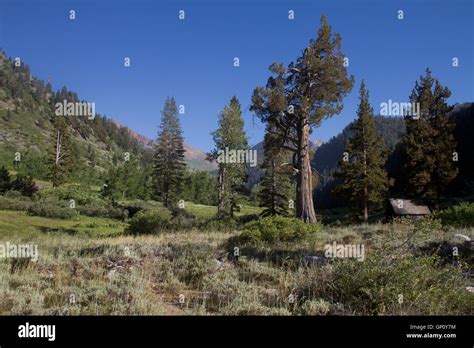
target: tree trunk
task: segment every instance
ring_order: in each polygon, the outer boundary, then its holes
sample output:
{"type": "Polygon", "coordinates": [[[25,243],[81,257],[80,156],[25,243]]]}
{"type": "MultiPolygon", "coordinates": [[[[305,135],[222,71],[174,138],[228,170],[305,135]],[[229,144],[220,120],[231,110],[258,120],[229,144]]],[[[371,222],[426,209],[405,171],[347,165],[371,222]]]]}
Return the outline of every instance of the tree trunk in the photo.
{"type": "Polygon", "coordinates": [[[272,188],[271,199],[272,197],[271,206],[271,214],[269,215],[273,216],[276,215],[276,201],[277,199],[276,194],[277,190],[275,176],[275,161],[273,160],[271,161],[272,171],[272,188]]]}
{"type": "Polygon", "coordinates": [[[296,217],[301,219],[307,223],[315,223],[317,220],[314,208],[312,193],[312,173],[309,155],[308,145],[310,126],[302,119],[298,132],[298,138],[297,169],[296,206],[296,217]]]}
{"type": "Polygon", "coordinates": [[[57,131],[56,148],[55,165],[59,165],[60,154],[61,150],[61,135],[60,131],[57,131]]]}
{"type": "Polygon", "coordinates": [[[225,191],[224,182],[224,169],[226,168],[219,168],[218,183],[218,205],[217,218],[222,218],[224,214],[224,189],[225,191]]]}
{"type": "Polygon", "coordinates": [[[368,212],[367,195],[367,187],[365,187],[364,190],[364,223],[367,224],[368,222],[368,212]]]}
{"type": "Polygon", "coordinates": [[[55,156],[55,160],[52,180],[53,188],[59,187],[58,182],[58,177],[61,155],[61,133],[58,129],[57,133],[56,142],[55,156]]]}
{"type": "Polygon", "coordinates": [[[365,182],[364,191],[364,223],[367,224],[368,222],[368,197],[367,178],[367,153],[365,149],[364,150],[364,178],[365,182]]]}

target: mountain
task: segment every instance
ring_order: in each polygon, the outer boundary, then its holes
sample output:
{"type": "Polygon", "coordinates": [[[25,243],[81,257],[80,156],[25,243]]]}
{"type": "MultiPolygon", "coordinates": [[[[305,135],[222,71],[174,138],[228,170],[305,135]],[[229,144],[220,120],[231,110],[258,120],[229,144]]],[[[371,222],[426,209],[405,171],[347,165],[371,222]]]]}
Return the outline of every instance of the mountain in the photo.
{"type": "MultiPolygon", "coordinates": [[[[22,62],[18,65],[4,53],[0,50],[0,166],[5,165],[12,170],[13,160],[16,153],[20,154],[21,160],[15,169],[34,176],[38,179],[45,179],[47,175],[46,160],[49,149],[52,145],[53,115],[56,110],[55,105],[59,102],[81,103],[86,101],[80,99],[76,93],[64,87],[57,91],[53,91],[51,84],[38,79],[31,74],[29,66],[22,62]]],[[[144,162],[149,162],[149,151],[152,141],[115,121],[99,114],[92,118],[81,116],[70,116],[65,118],[70,130],[72,143],[72,154],[75,159],[71,179],[96,184],[101,182],[104,172],[119,162],[123,160],[125,151],[134,154],[144,162]]],[[[205,153],[187,144],[185,158],[189,167],[194,169],[213,170],[213,165],[205,160],[205,153]]]]}
{"type": "MultiPolygon", "coordinates": [[[[312,165],[317,171],[322,172],[333,171],[337,166],[338,161],[342,158],[343,152],[345,151],[346,141],[350,138],[351,134],[350,130],[352,123],[350,123],[337,135],[331,138],[328,142],[321,144],[315,152],[312,165]]],[[[386,147],[394,148],[406,132],[404,118],[396,117],[391,117],[375,116],[375,122],[377,134],[379,136],[383,136],[386,147]]]]}
{"type": "MultiPolygon", "coordinates": [[[[346,142],[351,136],[351,122],[337,135],[333,137],[327,142],[321,145],[314,154],[312,164],[315,174],[318,179],[316,183],[316,188],[314,194],[314,203],[317,208],[329,208],[344,205],[344,201],[338,197],[335,197],[331,192],[336,183],[333,177],[333,175],[337,168],[346,146],[346,142]]],[[[406,132],[404,119],[400,117],[391,117],[375,116],[375,121],[376,131],[378,136],[383,136],[386,146],[393,150],[400,141],[406,132]]]]}
{"type": "MultiPolygon", "coordinates": [[[[336,184],[333,175],[344,152],[346,140],[351,136],[350,131],[351,123],[341,132],[319,147],[315,153],[312,165],[319,179],[314,195],[314,201],[317,208],[331,208],[344,205],[344,200],[333,195],[331,191],[336,184]]],[[[455,123],[454,135],[457,145],[459,174],[453,185],[453,192],[469,194],[474,186],[474,167],[471,154],[474,144],[474,103],[467,102],[462,104],[454,104],[450,116],[455,123]]],[[[387,169],[389,176],[396,178],[401,175],[402,153],[401,141],[406,132],[404,119],[400,117],[391,117],[375,116],[375,122],[377,134],[383,137],[386,145],[391,151],[387,161],[387,169]]],[[[394,186],[393,191],[402,192],[404,187],[394,186]]]]}
{"type": "MultiPolygon", "coordinates": [[[[213,171],[217,169],[217,164],[214,162],[212,163],[206,160],[207,154],[203,151],[186,143],[184,144],[185,154],[185,161],[190,169],[198,170],[213,171]]],[[[149,149],[151,150],[155,142],[156,141],[147,137],[136,132],[121,124],[115,120],[111,120],[115,125],[120,128],[126,128],[130,137],[134,139],[142,145],[145,149],[149,149]]]]}

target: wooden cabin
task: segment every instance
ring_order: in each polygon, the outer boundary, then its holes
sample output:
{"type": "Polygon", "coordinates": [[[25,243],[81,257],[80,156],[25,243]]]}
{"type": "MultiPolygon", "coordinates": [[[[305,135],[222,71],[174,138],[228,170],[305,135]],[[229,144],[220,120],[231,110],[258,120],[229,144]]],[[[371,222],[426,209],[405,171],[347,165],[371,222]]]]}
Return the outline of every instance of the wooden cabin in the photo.
{"type": "Polygon", "coordinates": [[[429,207],[418,201],[414,200],[394,198],[390,198],[387,206],[386,213],[386,217],[393,219],[404,217],[408,217],[414,219],[418,219],[423,218],[431,214],[429,207]]]}

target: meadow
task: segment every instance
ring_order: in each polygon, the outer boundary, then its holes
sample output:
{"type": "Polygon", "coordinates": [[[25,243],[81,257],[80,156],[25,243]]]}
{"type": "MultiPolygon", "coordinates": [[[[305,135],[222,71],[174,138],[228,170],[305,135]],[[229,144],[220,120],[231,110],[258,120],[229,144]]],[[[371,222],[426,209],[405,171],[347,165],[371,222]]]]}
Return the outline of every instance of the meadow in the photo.
{"type": "MultiPolygon", "coordinates": [[[[261,219],[255,217],[260,208],[243,206],[234,223],[214,221],[215,207],[186,203],[185,222],[162,224],[147,233],[130,234],[129,228],[139,214],[121,219],[80,214],[61,218],[37,216],[37,210],[0,210],[0,242],[38,244],[39,258],[35,263],[29,259],[11,258],[0,259],[0,315],[413,315],[473,315],[474,294],[468,290],[474,284],[472,244],[459,239],[458,234],[474,238],[474,228],[444,225],[437,219],[396,223],[374,223],[367,225],[345,225],[323,222],[335,220],[322,216],[323,221],[310,228],[302,227],[291,218],[261,219]],[[324,259],[325,246],[334,242],[342,244],[361,244],[365,246],[365,256],[362,262],[354,258],[324,259]],[[453,247],[459,252],[453,257],[453,247]]],[[[157,204],[140,202],[144,211],[156,209],[157,204]]]]}

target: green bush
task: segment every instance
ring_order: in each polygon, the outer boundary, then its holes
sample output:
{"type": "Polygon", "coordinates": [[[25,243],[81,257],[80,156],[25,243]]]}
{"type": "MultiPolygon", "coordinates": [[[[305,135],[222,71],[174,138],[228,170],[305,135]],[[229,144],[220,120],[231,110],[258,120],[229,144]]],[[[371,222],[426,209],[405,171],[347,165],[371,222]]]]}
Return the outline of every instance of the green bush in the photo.
{"type": "Polygon", "coordinates": [[[164,229],[168,228],[171,220],[171,214],[168,210],[160,208],[154,208],[156,209],[147,210],[138,212],[131,220],[130,218],[130,224],[126,231],[127,234],[137,235],[140,234],[152,234],[161,232],[164,229]]]}
{"type": "Polygon", "coordinates": [[[23,199],[24,197],[20,191],[13,190],[9,190],[4,193],[4,196],[8,198],[19,199],[23,199]]]}
{"type": "Polygon", "coordinates": [[[441,261],[437,256],[415,257],[409,254],[398,256],[380,252],[366,258],[363,263],[353,259],[339,260],[333,264],[333,271],[330,277],[326,277],[319,281],[326,284],[323,296],[344,304],[346,309],[360,315],[409,314],[435,315],[458,314],[470,314],[474,304],[474,296],[465,290],[468,283],[463,276],[463,269],[459,267],[447,266],[443,267],[441,261]]]}
{"type": "Polygon", "coordinates": [[[45,217],[52,218],[67,219],[71,219],[77,216],[77,213],[75,209],[70,208],[68,203],[64,201],[61,201],[51,198],[39,200],[35,202],[29,207],[28,212],[29,215],[45,217]]]}
{"type": "Polygon", "coordinates": [[[198,222],[196,218],[192,216],[178,215],[173,217],[170,223],[169,229],[175,230],[178,231],[190,230],[197,226],[198,222]]]}
{"type": "Polygon", "coordinates": [[[210,219],[202,223],[199,227],[200,230],[206,231],[210,231],[229,232],[234,231],[238,226],[237,221],[229,217],[228,218],[220,219],[215,219],[217,218],[210,219]]]}
{"type": "Polygon", "coordinates": [[[65,201],[74,200],[77,206],[82,205],[88,205],[92,204],[99,205],[105,205],[106,203],[100,196],[99,192],[93,190],[89,187],[80,185],[71,185],[69,186],[62,186],[57,188],[45,189],[41,190],[38,195],[43,199],[54,198],[61,201],[65,201]]]}
{"type": "Polygon", "coordinates": [[[8,170],[3,166],[1,167],[0,168],[0,194],[2,194],[9,190],[11,187],[11,177],[8,170]]]}
{"type": "Polygon", "coordinates": [[[469,227],[474,226],[474,203],[463,203],[453,206],[440,212],[436,213],[436,217],[440,218],[444,226],[445,225],[459,227],[469,227]]]}
{"type": "Polygon", "coordinates": [[[80,214],[93,217],[104,217],[116,219],[125,219],[127,216],[127,212],[121,209],[110,206],[94,203],[83,205],[84,206],[78,206],[76,209],[80,214]]]}
{"type": "Polygon", "coordinates": [[[276,216],[272,217],[267,217],[249,224],[247,226],[240,236],[239,241],[244,244],[276,243],[281,242],[294,242],[303,240],[304,238],[321,230],[321,225],[318,223],[308,224],[299,219],[280,216],[276,216]]]}
{"type": "Polygon", "coordinates": [[[38,188],[33,180],[34,179],[30,176],[21,174],[17,174],[14,179],[11,183],[11,189],[14,190],[21,192],[23,196],[29,196],[31,197],[36,191],[37,193],[38,188]]]}
{"type": "Polygon", "coordinates": [[[27,211],[30,207],[32,203],[31,199],[24,197],[19,193],[20,197],[13,197],[8,194],[8,193],[13,191],[6,191],[8,192],[4,196],[0,196],[0,210],[10,210],[27,211]]]}

